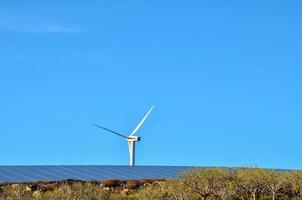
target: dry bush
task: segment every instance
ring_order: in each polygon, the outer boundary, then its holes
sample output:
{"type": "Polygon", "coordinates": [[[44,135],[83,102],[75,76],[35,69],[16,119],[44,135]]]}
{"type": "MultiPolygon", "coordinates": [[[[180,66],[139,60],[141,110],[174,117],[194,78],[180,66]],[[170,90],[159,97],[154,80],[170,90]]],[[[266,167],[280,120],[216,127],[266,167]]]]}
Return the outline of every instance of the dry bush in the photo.
{"type": "Polygon", "coordinates": [[[100,185],[101,182],[100,182],[96,180],[90,180],[86,182],[93,184],[91,185],[100,185]]]}
{"type": "Polygon", "coordinates": [[[217,168],[212,168],[210,169],[197,169],[185,172],[180,176],[184,181],[185,186],[189,188],[193,192],[199,195],[201,199],[205,200],[216,197],[217,198],[223,200],[233,199],[235,192],[234,187],[232,183],[232,179],[229,171],[217,168]]]}
{"type": "Polygon", "coordinates": [[[237,191],[238,191],[242,194],[248,195],[252,198],[251,199],[255,200],[261,196],[266,194],[267,187],[266,186],[267,181],[265,177],[266,176],[265,171],[265,170],[257,168],[250,168],[248,169],[240,169],[236,170],[235,183],[236,181],[237,191]]]}
{"type": "Polygon", "coordinates": [[[128,180],[126,186],[124,187],[130,190],[135,190],[139,188],[140,186],[140,182],[136,180],[128,180]]]}
{"type": "Polygon", "coordinates": [[[108,192],[104,190],[99,186],[89,183],[75,182],[77,183],[75,183],[71,185],[68,184],[62,185],[55,189],[56,190],[46,192],[39,195],[36,199],[39,200],[109,200],[109,192],[108,192]]]}
{"type": "Polygon", "coordinates": [[[160,184],[154,184],[148,187],[145,187],[141,189],[134,195],[135,199],[142,200],[170,200],[170,196],[168,190],[167,184],[166,183],[162,183],[160,184]]]}
{"type": "Polygon", "coordinates": [[[121,186],[121,181],[117,179],[109,179],[104,181],[103,182],[103,186],[106,187],[111,188],[115,188],[121,186]]]}
{"type": "Polygon", "coordinates": [[[2,191],[0,196],[1,196],[2,199],[11,200],[27,200],[32,199],[32,194],[30,191],[26,190],[26,186],[22,184],[13,184],[11,185],[6,185],[2,187],[2,191]]]}
{"type": "Polygon", "coordinates": [[[80,200],[105,200],[109,199],[109,192],[106,191],[100,187],[90,183],[77,183],[72,186],[73,196],[75,199],[80,200]]]}
{"type": "Polygon", "coordinates": [[[288,179],[291,186],[291,189],[294,195],[295,196],[296,196],[302,199],[302,171],[293,171],[289,173],[289,175],[288,179]]]}
{"type": "Polygon", "coordinates": [[[35,195],[35,198],[38,200],[65,200],[72,199],[72,190],[70,185],[66,184],[63,184],[56,188],[52,191],[48,191],[43,193],[37,193],[37,195],[35,195]]]}
{"type": "Polygon", "coordinates": [[[267,192],[266,196],[270,196],[270,197],[272,200],[279,199],[282,197],[288,196],[292,196],[288,193],[290,193],[290,184],[289,179],[290,175],[288,172],[284,172],[273,170],[263,170],[263,173],[262,173],[265,177],[264,176],[265,181],[266,191],[267,192]]]}
{"type": "Polygon", "coordinates": [[[140,181],[139,179],[140,185],[144,186],[151,185],[153,181],[150,179],[141,179],[140,181]]]}
{"type": "Polygon", "coordinates": [[[198,200],[200,199],[199,196],[188,187],[187,186],[183,180],[177,180],[175,181],[168,181],[167,184],[168,188],[169,200],[198,200]]]}
{"type": "Polygon", "coordinates": [[[131,180],[127,181],[114,179],[107,180],[102,182],[94,181],[87,181],[69,180],[58,182],[41,182],[18,184],[0,184],[0,200],[27,200],[31,199],[40,200],[107,200],[111,199],[116,200],[244,200],[249,199],[266,200],[270,200],[274,198],[280,200],[302,200],[302,171],[297,171],[283,172],[253,168],[247,169],[235,169],[229,170],[215,168],[211,169],[201,169],[190,171],[185,173],[177,180],[150,179],[140,180],[131,180]]]}

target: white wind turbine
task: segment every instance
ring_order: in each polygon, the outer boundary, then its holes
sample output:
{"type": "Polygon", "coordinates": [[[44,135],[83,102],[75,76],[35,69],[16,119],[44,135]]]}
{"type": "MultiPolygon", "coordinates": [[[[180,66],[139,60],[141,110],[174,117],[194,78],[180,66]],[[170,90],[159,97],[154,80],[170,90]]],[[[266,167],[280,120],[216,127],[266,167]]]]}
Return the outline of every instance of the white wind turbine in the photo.
{"type": "Polygon", "coordinates": [[[135,135],[135,134],[140,128],[146,119],[152,111],[154,107],[155,106],[152,106],[142,119],[138,125],[136,127],[131,133],[129,136],[126,136],[117,132],[95,124],[94,125],[100,128],[110,132],[124,138],[128,141],[129,153],[130,162],[130,166],[134,166],[135,164],[135,142],[140,141],[140,137],[135,135]]]}

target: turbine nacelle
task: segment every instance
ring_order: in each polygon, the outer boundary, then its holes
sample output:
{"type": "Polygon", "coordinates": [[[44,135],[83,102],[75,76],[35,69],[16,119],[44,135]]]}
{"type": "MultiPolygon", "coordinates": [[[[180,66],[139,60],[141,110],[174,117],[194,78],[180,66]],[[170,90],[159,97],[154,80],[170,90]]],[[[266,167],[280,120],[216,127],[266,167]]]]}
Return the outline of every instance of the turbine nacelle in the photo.
{"type": "Polygon", "coordinates": [[[133,141],[134,142],[142,140],[141,139],[141,137],[137,136],[128,136],[126,140],[129,141],[133,141]]]}

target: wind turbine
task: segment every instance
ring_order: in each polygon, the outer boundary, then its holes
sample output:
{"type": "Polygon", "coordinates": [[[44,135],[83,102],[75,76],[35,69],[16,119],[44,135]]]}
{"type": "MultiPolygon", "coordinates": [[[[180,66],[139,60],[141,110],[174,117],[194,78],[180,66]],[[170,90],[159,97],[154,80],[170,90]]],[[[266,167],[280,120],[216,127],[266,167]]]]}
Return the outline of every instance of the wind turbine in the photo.
{"type": "Polygon", "coordinates": [[[140,128],[146,119],[152,111],[154,107],[153,105],[149,110],[144,116],[137,126],[135,128],[130,134],[129,136],[126,136],[117,132],[95,124],[93,124],[97,127],[112,133],[117,135],[127,140],[128,144],[129,150],[130,166],[134,166],[135,164],[135,142],[140,141],[141,137],[135,135],[135,134],[140,128]]]}

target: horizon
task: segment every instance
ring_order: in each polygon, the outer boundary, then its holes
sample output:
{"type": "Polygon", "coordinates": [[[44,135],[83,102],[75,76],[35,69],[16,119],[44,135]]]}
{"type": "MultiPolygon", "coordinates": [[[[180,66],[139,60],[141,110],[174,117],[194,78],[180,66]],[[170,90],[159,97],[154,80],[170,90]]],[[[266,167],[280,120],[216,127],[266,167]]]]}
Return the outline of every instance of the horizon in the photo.
{"type": "Polygon", "coordinates": [[[0,56],[0,119],[1,153],[0,165],[127,165],[129,159],[127,142],[92,125],[97,124],[126,135],[134,129],[151,106],[156,106],[137,133],[142,140],[136,143],[136,162],[138,166],[210,166],[233,167],[256,166],[266,168],[289,169],[302,169],[302,160],[298,159],[302,152],[300,145],[302,128],[301,124],[302,116],[302,67],[302,33],[302,1],[285,2],[281,1],[211,2],[160,1],[148,2],[129,1],[99,2],[65,1],[42,1],[30,0],[25,2],[2,0],[0,4],[0,35],[1,41],[0,56]]]}

